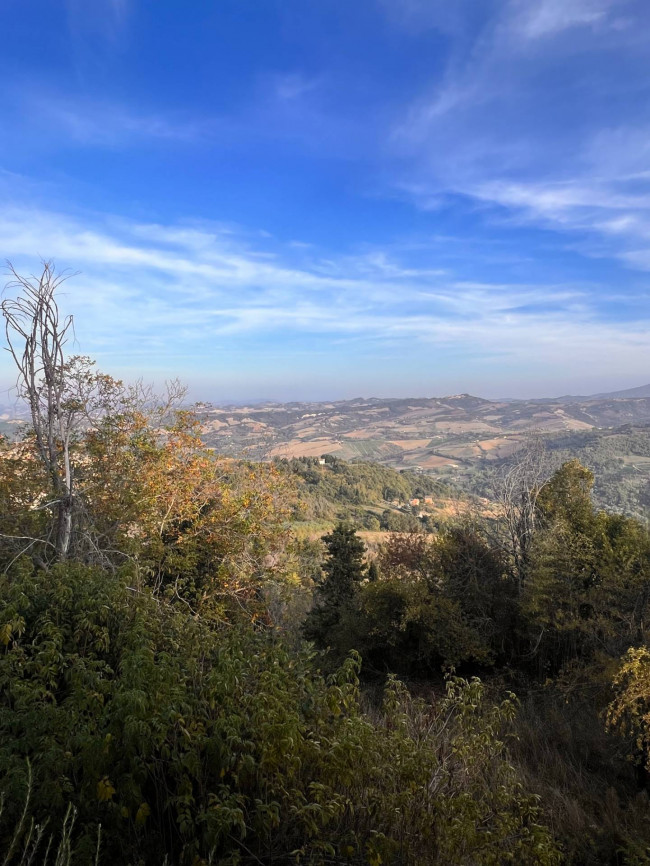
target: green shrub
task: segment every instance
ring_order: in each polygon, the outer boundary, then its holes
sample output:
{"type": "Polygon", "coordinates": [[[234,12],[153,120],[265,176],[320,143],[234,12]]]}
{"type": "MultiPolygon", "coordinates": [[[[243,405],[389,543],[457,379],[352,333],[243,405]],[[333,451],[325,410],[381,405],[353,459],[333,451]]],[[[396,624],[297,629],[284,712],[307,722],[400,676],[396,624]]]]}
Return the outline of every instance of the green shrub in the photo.
{"type": "Polygon", "coordinates": [[[358,691],[358,659],[352,657],[328,682],[315,671],[312,651],[291,652],[277,634],[242,626],[215,628],[129,586],[127,578],[73,565],[61,565],[46,573],[27,570],[0,584],[0,787],[7,794],[2,841],[10,839],[25,798],[27,759],[33,766],[31,809],[35,821],[59,827],[70,805],[77,811],[74,864],[95,863],[98,825],[102,825],[102,863],[199,863],[209,859],[219,863],[482,864],[558,862],[550,834],[538,823],[538,801],[524,793],[509,762],[501,731],[515,709],[510,699],[495,707],[485,701],[479,681],[450,680],[446,697],[432,705],[412,701],[398,684],[390,681],[383,711],[371,717],[362,711],[358,691]]]}
{"type": "Polygon", "coordinates": [[[491,661],[489,650],[477,630],[468,623],[459,604],[439,592],[431,591],[424,580],[389,577],[362,585],[357,594],[354,605],[347,608],[338,627],[331,630],[330,639],[339,652],[357,648],[364,657],[364,672],[379,672],[394,671],[402,675],[419,677],[439,676],[442,668],[470,661],[482,663],[491,661]]]}

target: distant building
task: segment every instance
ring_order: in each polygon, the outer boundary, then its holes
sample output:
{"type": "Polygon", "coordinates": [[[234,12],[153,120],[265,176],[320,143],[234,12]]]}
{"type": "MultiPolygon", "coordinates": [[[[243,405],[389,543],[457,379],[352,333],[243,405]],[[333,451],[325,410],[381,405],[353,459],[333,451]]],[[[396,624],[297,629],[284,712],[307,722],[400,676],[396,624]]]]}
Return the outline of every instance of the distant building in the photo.
{"type": "Polygon", "coordinates": [[[424,503],[428,505],[432,505],[433,503],[433,498],[429,496],[424,498],[424,503]]]}
{"type": "Polygon", "coordinates": [[[420,503],[420,499],[418,498],[414,498],[409,501],[409,504],[414,507],[419,506],[420,503]]]}

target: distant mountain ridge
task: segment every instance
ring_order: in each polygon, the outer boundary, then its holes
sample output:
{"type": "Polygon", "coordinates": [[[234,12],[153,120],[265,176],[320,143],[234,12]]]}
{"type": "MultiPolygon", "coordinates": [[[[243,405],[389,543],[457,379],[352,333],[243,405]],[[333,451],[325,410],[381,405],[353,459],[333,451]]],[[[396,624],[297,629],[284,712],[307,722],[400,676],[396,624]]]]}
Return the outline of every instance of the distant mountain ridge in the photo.
{"type": "Polygon", "coordinates": [[[579,396],[580,395],[565,395],[553,398],[539,398],[541,402],[560,402],[564,403],[583,402],[597,400],[620,399],[633,399],[650,398],[650,384],[648,384],[618,391],[579,396]]]}
{"type": "Polygon", "coordinates": [[[650,384],[640,386],[615,392],[594,395],[591,399],[627,399],[646,398],[650,397],[650,384]]]}
{"type": "MultiPolygon", "coordinates": [[[[574,396],[541,399],[491,400],[464,393],[441,397],[373,398],[356,397],[350,400],[311,402],[302,401],[257,403],[253,405],[203,406],[199,409],[205,443],[224,455],[262,460],[278,457],[319,457],[330,453],[344,460],[369,460],[400,470],[404,469],[445,474],[480,461],[492,461],[512,455],[521,447],[524,438],[533,431],[559,435],[650,424],[650,388],[649,384],[634,388],[584,397],[574,396]]],[[[16,431],[15,415],[0,420],[4,432],[16,431]]]]}

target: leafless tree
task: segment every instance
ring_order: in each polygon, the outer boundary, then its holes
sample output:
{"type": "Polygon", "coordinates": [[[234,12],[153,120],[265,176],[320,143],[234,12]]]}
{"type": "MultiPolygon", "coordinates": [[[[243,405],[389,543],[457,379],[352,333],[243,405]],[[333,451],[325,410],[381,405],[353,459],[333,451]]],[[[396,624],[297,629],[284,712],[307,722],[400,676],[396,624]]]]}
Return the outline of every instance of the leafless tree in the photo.
{"type": "Polygon", "coordinates": [[[5,289],[8,295],[0,304],[5,323],[7,346],[17,368],[17,393],[29,408],[36,454],[49,480],[49,496],[33,506],[41,510],[50,509],[52,516],[49,534],[42,539],[18,538],[13,540],[40,543],[62,561],[72,556],[104,565],[111,565],[111,540],[98,532],[93,515],[93,490],[88,478],[88,454],[84,455],[84,440],[90,430],[104,424],[105,430],[115,433],[136,416],[151,429],[162,432],[167,421],[184,401],[186,390],[178,380],[168,382],[162,398],[140,381],[130,386],[96,371],[90,358],[78,355],[66,357],[65,348],[74,334],[72,317],[60,315],[56,294],[62,284],[71,274],[57,272],[52,262],[44,262],[40,276],[23,276],[9,263],[11,278],[5,289]]]}
{"type": "Polygon", "coordinates": [[[53,500],[46,504],[56,513],[52,543],[60,560],[67,557],[71,540],[75,499],[71,446],[80,422],[81,403],[69,389],[70,362],[65,359],[64,348],[74,330],[72,316],[62,318],[54,294],[69,274],[57,274],[52,262],[44,262],[41,276],[22,276],[9,264],[12,279],[7,285],[7,290],[19,290],[16,297],[4,299],[0,306],[4,318],[8,349],[18,369],[17,389],[19,397],[25,400],[30,411],[37,452],[51,482],[53,500]]]}
{"type": "Polygon", "coordinates": [[[505,524],[508,552],[512,561],[520,593],[529,574],[531,546],[537,522],[537,501],[539,494],[551,475],[551,463],[543,437],[539,434],[533,432],[528,438],[523,448],[516,456],[515,460],[505,468],[500,477],[496,492],[505,524]]]}

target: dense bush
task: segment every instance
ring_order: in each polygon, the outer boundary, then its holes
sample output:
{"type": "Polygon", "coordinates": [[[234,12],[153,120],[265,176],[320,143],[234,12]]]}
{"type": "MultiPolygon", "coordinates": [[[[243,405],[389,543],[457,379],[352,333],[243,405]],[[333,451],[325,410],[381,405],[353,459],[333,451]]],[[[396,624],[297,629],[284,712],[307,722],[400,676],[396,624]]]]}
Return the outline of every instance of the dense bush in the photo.
{"type": "Polygon", "coordinates": [[[357,648],[363,654],[365,674],[380,673],[384,675],[389,671],[397,671],[402,675],[420,678],[439,678],[442,667],[461,664],[468,661],[485,662],[490,660],[489,649],[464,615],[461,605],[441,593],[431,592],[423,582],[392,577],[364,585],[341,619],[341,625],[336,635],[339,647],[347,650],[357,648]]]}
{"type": "Polygon", "coordinates": [[[326,682],[315,670],[309,652],[291,653],[276,634],[242,626],[216,629],[129,585],[128,578],[74,565],[58,565],[48,573],[26,569],[0,586],[0,784],[6,795],[4,841],[14,826],[25,794],[27,759],[31,759],[34,775],[31,805],[35,818],[56,827],[71,802],[77,810],[75,863],[94,861],[98,827],[101,823],[103,863],[197,863],[208,857],[219,863],[387,863],[448,864],[553,863],[558,859],[548,833],[539,825],[537,801],[524,793],[509,762],[502,731],[515,709],[509,698],[495,707],[485,701],[480,683],[450,680],[445,698],[431,705],[412,701],[395,682],[388,686],[383,712],[370,717],[361,710],[354,658],[326,682]]]}
{"type": "Polygon", "coordinates": [[[420,532],[392,534],[382,548],[375,564],[380,579],[365,581],[363,572],[350,582],[347,597],[337,600],[335,613],[330,605],[323,605],[322,590],[316,593],[316,606],[307,619],[306,635],[321,647],[332,647],[334,657],[339,658],[354,648],[362,653],[366,672],[397,672],[401,675],[425,677],[438,675],[442,667],[467,663],[491,667],[499,660],[503,661],[512,650],[512,632],[515,615],[514,595],[515,583],[508,577],[507,564],[501,550],[493,546],[477,528],[467,524],[448,528],[434,539],[420,532]]]}
{"type": "Polygon", "coordinates": [[[604,677],[600,683],[590,674],[548,683],[545,688],[530,689],[522,701],[514,726],[517,735],[513,742],[513,759],[524,780],[525,787],[539,795],[545,819],[563,844],[563,863],[573,866],[647,866],[650,854],[650,798],[639,785],[638,768],[626,758],[626,740],[606,731],[603,718],[610,692],[604,677]]]}
{"type": "Polygon", "coordinates": [[[380,528],[385,531],[394,532],[413,532],[422,529],[422,523],[414,514],[405,512],[386,509],[381,513],[380,524],[380,528]]]}
{"type": "Polygon", "coordinates": [[[531,575],[521,600],[529,645],[533,647],[538,671],[543,674],[556,673],[564,666],[576,663],[588,664],[599,655],[616,659],[632,645],[644,642],[648,636],[646,627],[650,602],[650,537],[645,526],[631,518],[596,510],[589,498],[594,476],[576,461],[570,461],[558,470],[540,494],[539,507],[543,523],[533,542],[531,575]]]}
{"type": "MultiPolygon", "coordinates": [[[[222,461],[201,443],[195,415],[187,411],[171,412],[164,426],[139,411],[106,416],[74,442],[75,486],[70,559],[114,570],[130,562],[142,580],[159,594],[181,601],[206,616],[228,617],[245,606],[254,606],[270,581],[285,574],[287,486],[273,466],[222,461]]],[[[24,553],[45,570],[60,558],[51,540],[56,519],[46,507],[58,498],[39,462],[33,436],[28,435],[18,444],[0,439],[0,569],[9,571],[24,553]]]]}

